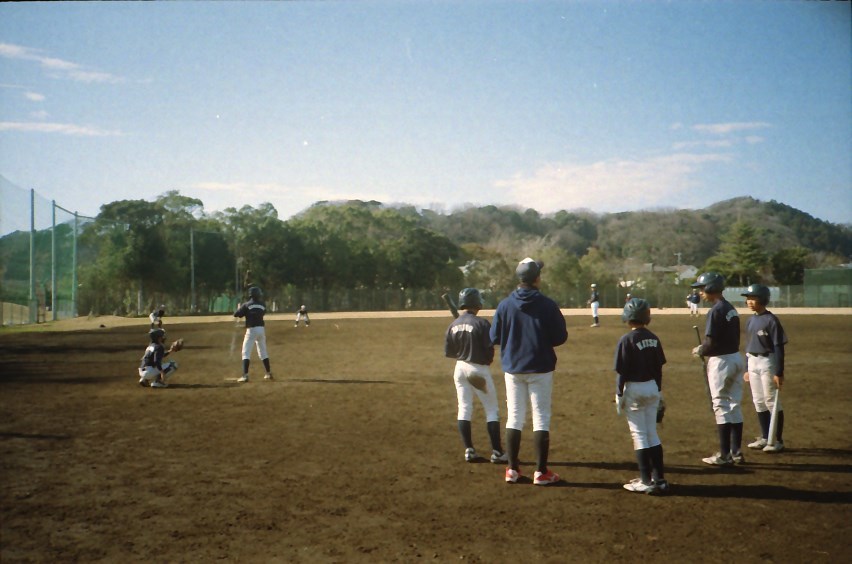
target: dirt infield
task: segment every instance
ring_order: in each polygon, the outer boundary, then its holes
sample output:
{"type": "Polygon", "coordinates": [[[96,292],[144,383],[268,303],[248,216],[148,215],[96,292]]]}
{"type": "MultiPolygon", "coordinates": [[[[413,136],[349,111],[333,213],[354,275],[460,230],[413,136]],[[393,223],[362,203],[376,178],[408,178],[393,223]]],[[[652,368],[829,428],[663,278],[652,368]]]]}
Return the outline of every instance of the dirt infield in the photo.
{"type": "MultiPolygon", "coordinates": [[[[242,329],[228,316],[167,323],[169,338],[185,337],[187,348],[174,356],[181,364],[170,388],[161,390],[138,387],[134,370],[146,344],[147,321],[106,318],[50,324],[49,331],[3,330],[0,336],[0,561],[7,562],[131,561],[184,562],[410,562],[414,561],[535,562],[723,562],[837,562],[849,559],[852,516],[852,342],[848,315],[790,315],[778,310],[790,338],[785,394],[787,451],[779,454],[747,453],[747,464],[727,471],[707,466],[699,460],[716,449],[715,428],[701,378],[701,364],[688,354],[702,320],[684,315],[657,315],[651,327],[662,340],[668,357],[663,384],[669,412],[661,431],[672,495],[660,499],[623,491],[622,484],[638,474],[625,421],[616,417],[612,403],[614,346],[624,328],[615,316],[603,316],[601,329],[590,329],[587,311],[568,312],[569,342],[558,349],[550,464],[565,480],[548,488],[503,483],[503,469],[488,462],[465,464],[457,429],[451,360],[442,357],[443,335],[450,316],[361,319],[315,315],[310,328],[293,328],[291,315],[274,316],[267,329],[275,382],[265,382],[255,356],[250,384],[237,385],[242,329]]],[[[523,470],[528,477],[535,467],[529,423],[522,442],[523,470]]],[[[476,445],[484,451],[488,441],[481,407],[477,404],[473,428],[476,445]]],[[[757,422],[745,387],[746,437],[756,434],[757,422]]],[[[498,362],[493,368],[502,406],[506,398],[498,362]]]]}

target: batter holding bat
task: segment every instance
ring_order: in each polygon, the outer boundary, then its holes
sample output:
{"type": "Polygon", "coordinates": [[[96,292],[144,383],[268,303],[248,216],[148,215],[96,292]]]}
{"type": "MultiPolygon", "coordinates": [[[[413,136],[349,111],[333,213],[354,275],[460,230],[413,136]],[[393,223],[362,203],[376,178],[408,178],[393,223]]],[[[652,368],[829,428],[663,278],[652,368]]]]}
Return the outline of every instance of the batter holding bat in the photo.
{"type": "Polygon", "coordinates": [[[242,355],[243,375],[236,381],[246,384],[249,380],[249,370],[252,346],[256,346],[258,354],[262,361],[266,372],[264,379],[269,380],[273,379],[271,372],[266,342],[264,317],[266,309],[262,296],[262,291],[258,286],[254,286],[249,289],[250,300],[242,304],[232,316],[245,319],[246,330],[242,348],[242,355]]]}
{"type": "Polygon", "coordinates": [[[719,450],[715,455],[702,459],[704,463],[719,466],[729,466],[746,462],[741,450],[743,427],[743,417],[741,407],[743,384],[742,376],[745,366],[739,351],[740,337],[740,322],[737,310],[724,298],[725,279],[716,272],[708,272],[700,275],[692,286],[699,289],[703,299],[711,305],[706,317],[705,336],[702,343],[691,351],[694,356],[706,358],[706,372],[719,439],[719,450]]]}
{"type": "Polygon", "coordinates": [[[485,412],[488,433],[491,443],[492,453],[490,459],[493,464],[507,462],[507,457],[503,450],[500,435],[499,409],[496,391],[489,367],[493,361],[494,349],[490,337],[491,322],[476,316],[483,304],[480,292],[474,288],[465,288],[460,292],[458,305],[459,315],[449,326],[445,337],[445,356],[456,359],[454,378],[458,403],[458,429],[465,448],[465,461],[474,463],[478,458],[472,441],[471,422],[474,405],[474,395],[478,398],[485,412]]]}
{"type": "Polygon", "coordinates": [[[770,289],[762,284],[751,284],[742,296],[746,297],[746,303],[754,315],[748,320],[746,330],[746,348],[747,370],[744,376],[749,383],[762,435],[746,446],[750,448],[772,453],[781,451],[785,448],[782,438],[784,414],[777,391],[782,387],[784,379],[784,348],[788,341],[785,333],[778,318],[766,308],[770,299],[770,289]],[[774,442],[769,442],[772,412],[776,413],[776,434],[774,442]]]}

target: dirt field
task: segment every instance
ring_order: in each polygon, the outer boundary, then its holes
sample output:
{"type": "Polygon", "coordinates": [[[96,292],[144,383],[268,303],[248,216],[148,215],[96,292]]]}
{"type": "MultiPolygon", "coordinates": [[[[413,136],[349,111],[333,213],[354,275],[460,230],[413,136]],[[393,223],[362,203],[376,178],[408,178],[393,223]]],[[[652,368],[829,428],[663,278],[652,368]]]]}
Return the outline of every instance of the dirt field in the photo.
{"type": "MultiPolygon", "coordinates": [[[[565,482],[546,488],[504,484],[502,466],[465,463],[457,428],[451,360],[442,357],[443,335],[450,317],[367,319],[316,316],[310,328],[294,329],[289,315],[267,324],[275,382],[265,382],[256,356],[249,385],[237,385],[242,330],[226,317],[168,324],[169,338],[185,337],[188,348],[174,355],[181,365],[168,390],[138,387],[135,367],[147,343],[147,320],[100,319],[49,326],[50,332],[0,330],[0,559],[4,562],[210,562],[401,562],[424,561],[524,562],[838,562],[847,560],[852,548],[852,344],[849,315],[788,315],[778,311],[790,338],[787,367],[785,453],[747,452],[747,465],[726,471],[706,466],[700,460],[716,449],[715,427],[702,382],[700,362],[689,356],[696,337],[691,327],[704,321],[684,315],[657,315],[651,327],[662,339],[668,358],[663,385],[669,410],[661,432],[672,495],[663,498],[627,493],[621,485],[638,474],[625,421],[616,417],[612,401],[612,354],[624,327],[615,316],[603,316],[601,329],[591,329],[587,312],[568,315],[569,342],[558,350],[550,460],[565,482]]],[[[481,405],[475,407],[474,440],[484,453],[488,444],[481,405]]],[[[527,424],[521,454],[527,477],[534,471],[531,427],[527,424]]],[[[745,387],[746,438],[759,428],[745,387]]],[[[498,362],[493,368],[502,406],[505,396],[498,362]]]]}

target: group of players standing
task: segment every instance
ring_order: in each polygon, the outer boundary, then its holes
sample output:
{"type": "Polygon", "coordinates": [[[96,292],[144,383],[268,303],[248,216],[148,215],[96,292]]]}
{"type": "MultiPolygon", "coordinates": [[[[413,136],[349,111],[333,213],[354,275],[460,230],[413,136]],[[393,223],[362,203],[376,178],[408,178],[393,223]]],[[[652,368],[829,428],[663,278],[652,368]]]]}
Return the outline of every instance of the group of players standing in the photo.
{"type": "MultiPolygon", "coordinates": [[[[519,287],[497,305],[492,324],[477,315],[484,303],[478,290],[468,287],[459,294],[459,315],[448,327],[445,338],[445,356],[456,359],[454,375],[458,406],[458,427],[465,450],[464,459],[470,463],[480,459],[472,442],[471,423],[475,396],[484,408],[491,447],[491,463],[506,463],[505,482],[517,483],[522,476],[519,459],[521,434],[525,424],[527,405],[531,406],[536,465],[532,484],[544,486],[560,482],[560,476],[548,468],[553,373],[557,360],[554,348],[567,341],[566,321],[557,304],[539,291],[543,263],[526,257],[515,269],[519,287]],[[500,346],[507,401],[506,450],[501,445],[497,392],[490,371],[495,345],[500,346]]],[[[719,451],[702,461],[713,466],[730,466],[746,462],[742,452],[743,420],[741,405],[744,380],[749,382],[762,434],[747,447],[768,452],[783,451],[783,410],[777,405],[777,429],[775,443],[769,443],[770,419],[784,376],[784,347],[788,340],[778,318],[766,309],[770,295],[768,287],[753,283],[743,295],[754,316],[747,322],[746,361],[740,355],[740,323],[737,311],[723,296],[724,278],[715,272],[702,273],[691,287],[709,306],[703,342],[691,352],[703,360],[719,441],[719,451]]],[[[651,305],[642,298],[628,297],[621,316],[630,329],[616,344],[614,366],[616,377],[615,401],[617,414],[626,416],[640,475],[624,485],[625,490],[653,495],[666,494],[671,490],[664,474],[663,447],[656,428],[662,400],[662,368],[666,361],[661,340],[647,328],[651,321],[651,305]]],[[[594,284],[589,304],[597,303],[594,284]]],[[[596,307],[592,327],[599,327],[596,307]]]]}

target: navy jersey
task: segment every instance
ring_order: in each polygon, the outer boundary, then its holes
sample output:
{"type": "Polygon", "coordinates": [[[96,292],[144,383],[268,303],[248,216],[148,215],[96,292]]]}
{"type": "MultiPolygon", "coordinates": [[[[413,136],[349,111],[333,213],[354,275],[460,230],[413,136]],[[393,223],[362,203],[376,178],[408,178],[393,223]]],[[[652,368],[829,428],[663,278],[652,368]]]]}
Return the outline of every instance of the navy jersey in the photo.
{"type": "Polygon", "coordinates": [[[494,349],[490,336],[491,323],[487,320],[479,317],[465,310],[449,325],[445,338],[445,356],[481,365],[490,365],[494,357],[494,349]]]}
{"type": "Polygon", "coordinates": [[[737,310],[726,299],[722,298],[708,311],[705,332],[705,337],[703,345],[703,356],[720,356],[739,352],[740,336],[740,322],[737,310]]]}
{"type": "Polygon", "coordinates": [[[700,303],[700,295],[696,293],[694,293],[687,296],[687,301],[692,302],[690,303],[696,304],[700,303]]]}
{"type": "Polygon", "coordinates": [[[591,303],[599,301],[599,294],[597,290],[596,289],[591,291],[591,293],[589,301],[591,303]]]}
{"type": "Polygon", "coordinates": [[[240,308],[232,315],[239,318],[246,317],[246,328],[255,327],[260,327],[264,326],[265,305],[262,301],[257,301],[253,298],[241,305],[240,308]]]}
{"type": "Polygon", "coordinates": [[[775,352],[777,361],[777,375],[783,377],[784,367],[784,345],[788,342],[787,337],[776,315],[765,309],[762,313],[753,315],[747,322],[747,331],[745,351],[750,354],[763,356],[775,352]]]}
{"type": "Polygon", "coordinates": [[[662,367],[666,362],[662,344],[657,336],[645,327],[635,329],[622,336],[617,345],[615,353],[614,368],[618,376],[617,381],[617,392],[620,396],[623,392],[624,383],[628,381],[636,382],[655,381],[660,391],[662,386],[662,367]]]}
{"type": "Polygon", "coordinates": [[[162,372],[162,360],[165,354],[165,350],[163,345],[158,343],[151,343],[146,349],[140,364],[140,368],[144,368],[148,366],[153,366],[162,372]]]}

